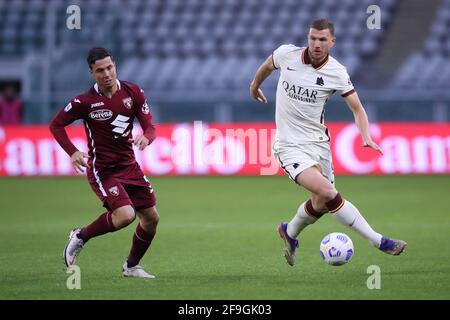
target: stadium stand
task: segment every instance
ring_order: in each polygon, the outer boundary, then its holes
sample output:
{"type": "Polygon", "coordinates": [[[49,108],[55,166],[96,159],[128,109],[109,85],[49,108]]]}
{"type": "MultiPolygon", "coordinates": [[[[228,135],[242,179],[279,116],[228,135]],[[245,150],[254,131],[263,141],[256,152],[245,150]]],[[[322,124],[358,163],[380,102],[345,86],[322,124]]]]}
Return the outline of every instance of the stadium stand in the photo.
{"type": "Polygon", "coordinates": [[[448,30],[450,23],[450,0],[443,0],[441,5],[437,12],[435,19],[422,50],[419,52],[415,52],[410,56],[406,60],[399,69],[390,85],[393,90],[406,90],[418,92],[431,91],[435,94],[439,94],[448,91],[448,86],[450,82],[450,37],[448,30]]]}
{"type": "MultiPolygon", "coordinates": [[[[336,2],[309,0],[304,1],[288,0],[281,2],[274,0],[235,0],[213,1],[187,0],[163,0],[141,1],[137,0],[111,1],[105,6],[104,2],[89,0],[80,1],[4,0],[0,2],[1,40],[0,55],[25,54],[32,51],[45,50],[48,40],[48,28],[54,28],[54,61],[58,63],[58,57],[80,60],[85,48],[78,45],[82,43],[109,42],[122,62],[119,69],[123,77],[146,84],[149,88],[162,89],[175,88],[184,89],[238,89],[246,86],[258,64],[278,46],[284,43],[304,44],[308,23],[316,17],[328,17],[335,22],[337,37],[343,40],[333,53],[347,66],[350,73],[354,73],[361,64],[361,60],[375,54],[383,33],[375,32],[363,37],[367,15],[364,9],[370,4],[379,4],[388,15],[395,10],[396,1],[357,1],[347,0],[336,2]],[[82,9],[82,30],[74,33],[63,27],[67,16],[64,11],[71,4],[78,4],[82,9]],[[53,26],[48,24],[49,6],[55,8],[56,22],[53,26]]],[[[84,68],[79,68],[79,62],[56,71],[62,74],[54,84],[58,90],[64,90],[74,79],[85,79],[84,68]],[[70,73],[71,80],[61,81],[70,73]]],[[[276,81],[274,77],[269,84],[274,86],[276,81]]],[[[388,24],[390,18],[386,17],[384,21],[388,24]]]]}
{"type": "MultiPolygon", "coordinates": [[[[216,118],[215,114],[230,114],[227,104],[249,102],[248,87],[257,67],[275,48],[284,43],[306,45],[307,26],[313,19],[326,17],[334,22],[338,44],[332,49],[332,54],[345,66],[360,90],[370,92],[372,83],[361,76],[370,62],[378,57],[396,15],[404,3],[396,0],[344,0],[338,1],[316,0],[224,0],[220,1],[188,0],[104,0],[0,0],[0,60],[7,61],[9,57],[22,57],[27,67],[27,98],[33,97],[32,106],[49,104],[47,111],[27,110],[29,121],[45,121],[71,97],[90,85],[92,81],[87,71],[85,56],[91,46],[106,46],[114,53],[120,78],[136,82],[157,99],[154,104],[164,104],[164,108],[155,111],[164,120],[182,121],[191,117],[192,112],[202,118],[201,106],[205,110],[212,104],[214,110],[203,111],[208,120],[216,118]],[[368,30],[366,24],[368,14],[366,10],[369,5],[378,5],[382,10],[381,30],[368,30]],[[81,8],[81,30],[70,30],[66,27],[67,7],[74,4],[81,8]],[[45,72],[50,73],[50,84],[44,87],[45,72]],[[42,98],[44,90],[51,91],[46,100],[42,98]]],[[[443,0],[421,52],[414,51],[398,69],[386,84],[382,95],[376,93],[372,95],[376,99],[397,91],[432,90],[443,92],[450,80],[450,42],[448,34],[450,23],[450,0],[443,0]],[[427,68],[420,68],[426,62],[427,68]]],[[[271,119],[274,110],[268,108],[263,115],[256,105],[244,108],[234,105],[232,120],[271,119]]],[[[263,85],[268,96],[273,95],[278,77],[272,76],[263,85]]],[[[330,119],[341,120],[340,111],[327,110],[330,119]]],[[[376,100],[373,105],[380,110],[379,114],[390,114],[390,105],[384,112],[376,100]]]]}

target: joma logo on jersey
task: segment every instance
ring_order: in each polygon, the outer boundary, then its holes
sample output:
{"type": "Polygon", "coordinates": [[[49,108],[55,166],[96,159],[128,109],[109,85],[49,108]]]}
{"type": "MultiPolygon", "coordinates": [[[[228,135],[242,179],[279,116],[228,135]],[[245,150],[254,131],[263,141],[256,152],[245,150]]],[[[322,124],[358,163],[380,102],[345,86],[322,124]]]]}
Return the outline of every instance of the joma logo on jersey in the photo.
{"type": "Polygon", "coordinates": [[[306,88],[294,84],[290,85],[287,81],[283,81],[282,84],[283,88],[287,94],[290,98],[304,102],[313,103],[315,103],[317,98],[318,91],[306,88]]]}
{"type": "Polygon", "coordinates": [[[93,108],[101,106],[105,105],[104,104],[103,102],[99,102],[91,104],[91,106],[89,107],[93,108]]]}
{"type": "Polygon", "coordinates": [[[101,109],[101,110],[92,111],[89,115],[90,118],[94,120],[104,121],[109,119],[113,116],[113,112],[110,110],[105,109],[101,109]]]}

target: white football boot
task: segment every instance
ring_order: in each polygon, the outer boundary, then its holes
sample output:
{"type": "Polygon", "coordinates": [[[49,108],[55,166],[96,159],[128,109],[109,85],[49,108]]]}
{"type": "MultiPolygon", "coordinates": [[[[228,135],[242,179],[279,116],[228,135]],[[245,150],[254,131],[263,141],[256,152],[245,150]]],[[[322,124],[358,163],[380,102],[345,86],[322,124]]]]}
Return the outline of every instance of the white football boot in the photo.
{"type": "Polygon", "coordinates": [[[84,241],[81,239],[77,237],[77,235],[81,230],[81,228],[76,228],[71,231],[69,235],[69,240],[64,250],[63,256],[64,258],[65,265],[69,268],[73,266],[74,265],[79,254],[84,245],[84,241]]]}
{"type": "Polygon", "coordinates": [[[150,274],[145,271],[144,270],[142,266],[138,265],[135,266],[130,268],[127,267],[127,262],[125,262],[122,269],[123,271],[123,276],[127,277],[144,278],[151,279],[155,278],[155,275],[150,274]]]}

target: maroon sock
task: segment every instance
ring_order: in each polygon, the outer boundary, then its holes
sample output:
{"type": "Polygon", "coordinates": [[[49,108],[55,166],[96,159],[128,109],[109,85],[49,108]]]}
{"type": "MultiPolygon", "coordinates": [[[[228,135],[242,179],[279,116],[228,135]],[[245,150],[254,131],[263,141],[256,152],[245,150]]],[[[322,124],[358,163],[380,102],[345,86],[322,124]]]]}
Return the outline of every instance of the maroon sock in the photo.
{"type": "Polygon", "coordinates": [[[326,203],[326,207],[329,209],[330,213],[334,213],[339,210],[343,206],[345,202],[344,200],[338,192],[334,199],[331,200],[326,203]]]}
{"type": "Polygon", "coordinates": [[[307,213],[312,216],[318,219],[319,218],[322,216],[323,216],[324,213],[321,213],[317,211],[313,208],[312,201],[310,200],[308,200],[305,205],[305,209],[306,213],[307,213]]]}
{"type": "Polygon", "coordinates": [[[93,222],[87,226],[82,229],[79,234],[79,238],[80,238],[86,243],[90,239],[94,237],[102,235],[116,230],[112,222],[111,212],[106,212],[101,215],[93,222]]]}
{"type": "Polygon", "coordinates": [[[132,241],[132,245],[127,261],[128,268],[137,265],[148,249],[154,237],[155,233],[145,231],[141,226],[139,222],[136,229],[132,241]]]}

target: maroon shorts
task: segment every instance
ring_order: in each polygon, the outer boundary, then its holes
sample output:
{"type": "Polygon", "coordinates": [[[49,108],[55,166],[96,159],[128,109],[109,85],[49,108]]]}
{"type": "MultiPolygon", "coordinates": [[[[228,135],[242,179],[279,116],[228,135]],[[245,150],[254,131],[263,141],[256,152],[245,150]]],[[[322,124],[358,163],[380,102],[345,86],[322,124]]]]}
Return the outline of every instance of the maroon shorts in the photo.
{"type": "Polygon", "coordinates": [[[97,172],[92,169],[88,170],[87,174],[90,185],[93,190],[102,202],[104,207],[111,211],[126,205],[131,205],[137,210],[153,207],[156,203],[156,199],[154,191],[150,183],[145,176],[137,163],[126,166],[117,166],[97,172]]]}

